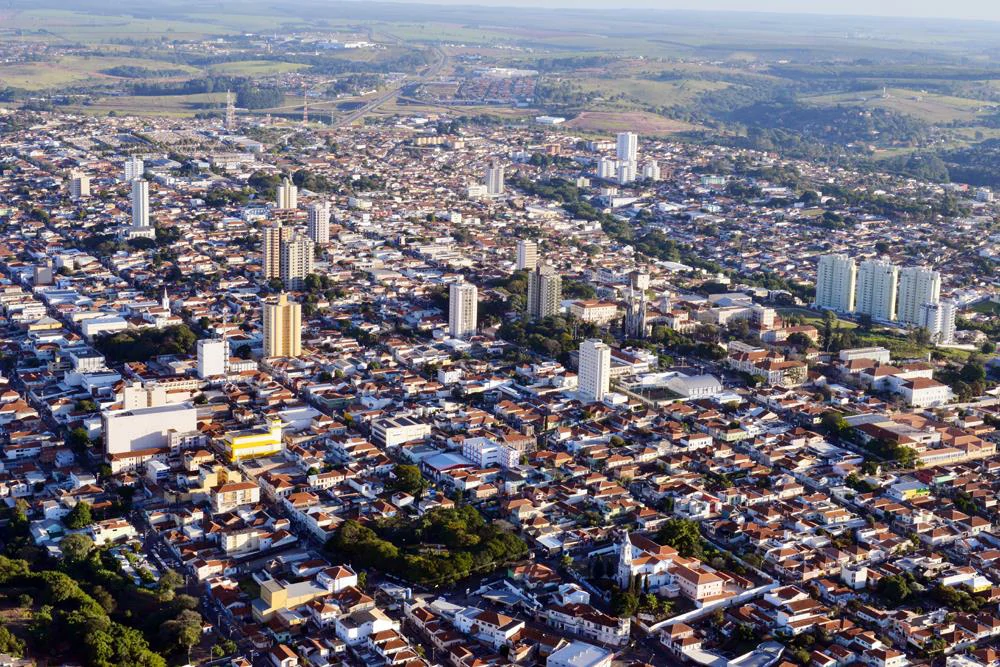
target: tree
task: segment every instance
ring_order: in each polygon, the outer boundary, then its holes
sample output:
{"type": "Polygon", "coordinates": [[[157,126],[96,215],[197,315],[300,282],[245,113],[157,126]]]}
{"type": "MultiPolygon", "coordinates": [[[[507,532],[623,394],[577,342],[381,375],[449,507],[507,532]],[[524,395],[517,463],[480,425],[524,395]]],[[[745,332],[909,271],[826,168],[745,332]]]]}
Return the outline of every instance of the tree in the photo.
{"type": "Polygon", "coordinates": [[[189,652],[191,648],[200,641],[202,620],[201,616],[197,611],[185,610],[174,619],[168,621],[161,626],[160,635],[166,644],[171,646],[173,650],[189,652]]]}
{"type": "Polygon", "coordinates": [[[394,477],[390,483],[391,488],[395,490],[407,493],[419,499],[428,487],[428,483],[422,475],[418,467],[413,465],[399,464],[394,467],[393,472],[394,477]]]}
{"type": "Polygon", "coordinates": [[[66,536],[60,543],[60,548],[65,558],[72,562],[82,562],[94,547],[94,543],[92,539],[86,535],[81,533],[75,533],[66,536]]]}
{"type": "Polygon", "coordinates": [[[843,435],[852,428],[841,413],[833,410],[825,412],[822,416],[821,421],[822,426],[828,434],[839,440],[843,435]]]}
{"type": "Polygon", "coordinates": [[[612,592],[610,603],[612,614],[621,617],[629,617],[634,616],[639,609],[640,605],[640,599],[636,594],[630,591],[622,591],[616,587],[612,592]]]}
{"type": "Polygon", "coordinates": [[[63,521],[68,528],[76,530],[83,528],[91,524],[93,520],[91,513],[91,508],[89,504],[85,502],[79,502],[73,508],[63,521]]]}
{"type": "Polygon", "coordinates": [[[701,558],[704,552],[704,546],[705,542],[700,533],[699,524],[695,521],[679,518],[675,518],[667,521],[657,534],[657,540],[674,548],[684,557],[693,558],[701,558]]]}
{"type": "Polygon", "coordinates": [[[0,653],[6,654],[15,657],[23,657],[25,649],[25,643],[14,635],[4,626],[0,626],[0,653]]]}
{"type": "Polygon", "coordinates": [[[185,582],[183,577],[175,571],[171,569],[167,569],[161,576],[158,582],[158,596],[160,601],[167,602],[174,598],[176,589],[184,585],[185,582]]]}
{"type": "Polygon", "coordinates": [[[902,603],[910,596],[912,592],[908,582],[903,576],[897,575],[890,575],[879,580],[878,587],[879,593],[893,606],[897,606],[902,603]]]}

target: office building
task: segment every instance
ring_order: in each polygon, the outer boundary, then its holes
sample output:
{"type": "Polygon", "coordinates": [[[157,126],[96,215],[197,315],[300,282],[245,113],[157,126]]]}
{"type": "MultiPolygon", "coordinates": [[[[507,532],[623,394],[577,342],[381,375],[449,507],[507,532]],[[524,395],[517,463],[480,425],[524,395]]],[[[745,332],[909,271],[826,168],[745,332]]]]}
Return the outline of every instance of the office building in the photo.
{"type": "Polygon", "coordinates": [[[449,291],[449,333],[454,338],[464,338],[474,335],[477,329],[478,290],[474,284],[464,282],[451,284],[449,291]]]}
{"type": "Polygon", "coordinates": [[[301,307],[299,303],[289,301],[287,295],[282,293],[275,302],[265,304],[263,310],[264,357],[298,357],[301,353],[301,307]]]}
{"type": "Polygon", "coordinates": [[[860,264],[857,274],[855,304],[855,311],[860,314],[866,314],[876,320],[889,321],[895,319],[898,276],[898,267],[888,262],[880,260],[866,260],[860,264]]]}
{"type": "Polygon", "coordinates": [[[632,162],[637,161],[638,153],[638,138],[637,134],[630,132],[622,132],[617,135],[616,148],[616,156],[619,161],[632,162]]]}
{"type": "Polygon", "coordinates": [[[91,193],[90,186],[90,177],[84,174],[78,172],[74,172],[71,177],[70,184],[70,195],[73,200],[80,200],[89,197],[91,193]]]}
{"type": "Polygon", "coordinates": [[[505,181],[504,180],[504,167],[498,161],[493,161],[486,169],[486,179],[487,194],[491,196],[498,196],[504,194],[505,181]]]}
{"type": "Polygon", "coordinates": [[[518,241],[516,266],[517,270],[523,270],[534,271],[537,266],[538,254],[538,247],[535,241],[522,239],[518,241]]]}
{"type": "Polygon", "coordinates": [[[144,164],[143,160],[135,157],[131,157],[126,160],[124,164],[124,181],[128,183],[143,177],[144,173],[144,164]]]}
{"type": "Polygon", "coordinates": [[[842,313],[850,313],[854,311],[857,274],[857,268],[854,259],[842,254],[822,255],[818,262],[815,303],[818,307],[842,313]]]}
{"type": "Polygon", "coordinates": [[[324,202],[320,204],[315,204],[310,207],[308,211],[307,233],[309,237],[315,244],[324,245],[329,243],[330,237],[330,209],[329,202],[324,202]]]}
{"type": "Polygon", "coordinates": [[[143,179],[132,180],[131,196],[132,216],[132,227],[138,229],[146,229],[150,227],[149,212],[149,185],[147,181],[143,179]]]}
{"type": "Polygon", "coordinates": [[[261,231],[262,235],[263,251],[262,269],[264,278],[268,280],[281,277],[281,255],[282,245],[292,238],[293,229],[277,223],[276,224],[264,226],[261,231]]]}
{"type": "Polygon", "coordinates": [[[937,344],[950,344],[954,342],[955,332],[955,324],[957,308],[955,303],[950,301],[940,301],[935,303],[926,303],[921,306],[918,325],[926,329],[930,335],[932,341],[937,344]]]}
{"type": "Polygon", "coordinates": [[[561,292],[561,278],[552,267],[546,264],[540,264],[529,275],[527,302],[527,310],[530,318],[539,319],[557,314],[560,310],[561,292]]]}
{"type": "Polygon", "coordinates": [[[226,371],[226,363],[228,356],[228,346],[225,340],[219,339],[202,339],[197,341],[197,376],[202,379],[225,375],[226,371]]]}
{"type": "Polygon", "coordinates": [[[594,401],[601,401],[609,391],[610,385],[611,351],[609,346],[597,339],[589,339],[581,343],[579,354],[579,364],[578,385],[580,393],[588,399],[594,401]]]}
{"type": "Polygon", "coordinates": [[[923,267],[904,267],[899,272],[897,303],[897,320],[909,326],[922,326],[923,316],[923,305],[928,304],[936,304],[940,301],[941,279],[939,272],[923,267]]]}
{"type": "Polygon", "coordinates": [[[302,288],[306,277],[312,272],[315,245],[312,240],[303,236],[297,235],[290,240],[282,242],[280,249],[280,277],[284,284],[286,289],[293,290],[298,290],[302,288]]]}
{"type": "Polygon", "coordinates": [[[276,202],[278,209],[287,210],[296,209],[298,205],[297,200],[297,187],[293,184],[291,180],[285,177],[277,189],[276,202]]]}

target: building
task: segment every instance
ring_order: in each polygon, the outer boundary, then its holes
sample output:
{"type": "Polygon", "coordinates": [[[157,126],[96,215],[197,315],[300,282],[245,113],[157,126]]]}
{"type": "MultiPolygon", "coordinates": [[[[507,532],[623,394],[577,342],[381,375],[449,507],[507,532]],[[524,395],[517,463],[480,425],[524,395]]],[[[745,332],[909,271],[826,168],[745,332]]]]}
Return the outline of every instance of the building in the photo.
{"type": "Polygon", "coordinates": [[[139,382],[135,382],[124,387],[122,393],[122,409],[127,410],[132,410],[163,406],[168,403],[166,388],[164,386],[156,384],[144,385],[139,382]]]}
{"type": "Polygon", "coordinates": [[[505,177],[503,165],[496,161],[492,161],[486,170],[485,179],[485,183],[488,196],[499,196],[504,194],[505,184],[505,177]]]}
{"type": "Polygon", "coordinates": [[[616,146],[616,156],[619,161],[628,161],[633,162],[637,160],[638,154],[638,135],[631,132],[622,132],[617,135],[616,146]]]}
{"type": "Polygon", "coordinates": [[[615,178],[617,174],[618,162],[612,158],[602,157],[598,160],[597,167],[597,173],[598,177],[604,180],[611,180],[615,178]]]}
{"type": "Polygon", "coordinates": [[[193,404],[186,402],[140,409],[107,411],[102,414],[102,423],[106,454],[110,456],[142,450],[159,449],[168,449],[170,440],[170,432],[186,433],[197,430],[197,412],[193,404]]]}
{"type": "Polygon", "coordinates": [[[942,301],[935,303],[926,303],[921,306],[920,317],[917,325],[924,328],[929,332],[932,341],[938,344],[953,344],[956,328],[955,324],[957,308],[955,303],[951,301],[942,301]]]}
{"type": "Polygon", "coordinates": [[[637,170],[636,162],[632,161],[619,161],[618,165],[617,176],[618,184],[625,185],[636,180],[637,170]]]}
{"type": "Polygon", "coordinates": [[[520,452],[516,449],[497,442],[490,438],[484,437],[469,437],[462,442],[462,452],[464,457],[474,462],[478,467],[485,468],[498,466],[506,469],[516,467],[520,459],[520,452]]]}
{"type": "Polygon", "coordinates": [[[217,339],[202,339],[197,341],[197,373],[199,378],[204,379],[225,375],[226,371],[226,363],[228,355],[228,346],[225,340],[217,339]]]}
{"type": "Polygon", "coordinates": [[[546,264],[537,265],[535,270],[529,274],[529,279],[527,301],[527,307],[528,315],[534,319],[540,319],[557,314],[560,308],[561,294],[561,278],[552,267],[546,264]]]}
{"type": "Polygon", "coordinates": [[[298,357],[301,353],[301,308],[300,304],[288,300],[287,294],[281,293],[276,303],[265,303],[263,311],[264,357],[298,357]]]}
{"type": "Polygon", "coordinates": [[[854,311],[857,274],[857,267],[854,259],[842,254],[833,254],[820,257],[817,271],[816,294],[815,303],[817,307],[831,310],[842,313],[850,313],[854,311]]]}
{"type": "Polygon", "coordinates": [[[616,303],[604,302],[594,299],[588,300],[578,300],[571,303],[569,309],[571,314],[576,318],[584,322],[599,324],[606,324],[614,320],[618,317],[618,309],[616,303]]]}
{"type": "Polygon", "coordinates": [[[940,272],[923,267],[905,267],[899,271],[897,306],[897,318],[901,323],[911,326],[923,326],[923,308],[925,304],[936,304],[940,302],[941,279],[940,272]]]}
{"type": "Polygon", "coordinates": [[[263,248],[263,277],[268,280],[281,277],[281,259],[282,245],[292,239],[293,229],[277,223],[276,224],[264,226],[261,231],[263,248]]]}
{"type": "Polygon", "coordinates": [[[536,241],[522,239],[518,241],[516,265],[517,270],[524,270],[533,271],[537,268],[538,252],[538,247],[536,241]]]}
{"type": "Polygon", "coordinates": [[[601,401],[609,391],[610,387],[611,363],[611,348],[600,340],[590,339],[581,343],[579,358],[579,374],[578,385],[580,393],[592,401],[601,401]]]}
{"type": "Polygon", "coordinates": [[[143,177],[144,173],[144,163],[142,159],[134,157],[131,157],[124,162],[124,181],[128,183],[143,177]]]}
{"type": "Polygon", "coordinates": [[[451,284],[449,290],[449,333],[454,338],[464,338],[474,335],[477,330],[478,291],[475,285],[465,282],[451,284]]]}
{"type": "Polygon", "coordinates": [[[283,449],[282,428],[282,421],[273,418],[267,425],[246,431],[225,434],[222,439],[222,447],[230,461],[234,462],[245,459],[272,455],[280,453],[283,449]]]}
{"type": "Polygon", "coordinates": [[[855,306],[855,311],[881,321],[891,321],[895,319],[898,275],[898,267],[888,262],[880,260],[866,260],[860,264],[857,275],[855,306]]]}
{"type": "Polygon", "coordinates": [[[641,339],[646,336],[647,328],[647,302],[646,291],[649,286],[650,275],[642,271],[634,271],[629,274],[629,287],[626,297],[626,310],[624,322],[624,330],[627,337],[641,339]]]}
{"type": "Polygon", "coordinates": [[[91,193],[90,188],[90,177],[84,174],[78,172],[74,172],[71,177],[70,186],[70,195],[73,200],[79,200],[89,197],[91,193]]]}
{"type": "Polygon", "coordinates": [[[648,160],[643,164],[642,171],[642,179],[656,182],[661,180],[661,170],[658,163],[654,160],[648,160]]]}
{"type": "Polygon", "coordinates": [[[614,655],[613,651],[580,641],[573,641],[572,643],[549,654],[545,663],[546,667],[611,667],[614,655]]]}
{"type": "Polygon", "coordinates": [[[371,428],[372,440],[377,444],[387,447],[397,446],[404,443],[423,439],[431,434],[431,425],[405,416],[381,419],[373,422],[371,428]]]}
{"type": "Polygon", "coordinates": [[[297,234],[292,239],[282,242],[280,248],[280,258],[279,265],[280,277],[286,289],[293,290],[298,290],[302,288],[306,277],[313,271],[314,250],[315,244],[311,239],[297,234]]]}
{"type": "Polygon", "coordinates": [[[291,180],[285,177],[282,182],[277,188],[276,199],[277,208],[281,210],[289,210],[296,209],[298,205],[297,196],[297,187],[293,184],[291,180]]]}
{"type": "Polygon", "coordinates": [[[315,204],[310,207],[308,211],[307,232],[309,237],[315,244],[324,245],[329,243],[330,237],[330,211],[329,202],[324,202],[320,204],[315,204]]]}
{"type": "Polygon", "coordinates": [[[132,227],[138,229],[146,229],[150,227],[149,212],[149,185],[147,181],[141,178],[132,181],[131,196],[132,218],[132,227]]]}

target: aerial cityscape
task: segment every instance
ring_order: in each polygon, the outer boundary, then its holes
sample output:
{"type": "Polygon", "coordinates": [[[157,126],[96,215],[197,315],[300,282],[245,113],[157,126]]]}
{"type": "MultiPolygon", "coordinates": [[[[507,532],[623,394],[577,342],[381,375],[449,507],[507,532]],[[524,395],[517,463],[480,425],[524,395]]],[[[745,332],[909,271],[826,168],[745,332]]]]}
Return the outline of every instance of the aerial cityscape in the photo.
{"type": "Polygon", "coordinates": [[[618,7],[300,0],[154,0],[129,8],[103,0],[9,0],[0,17],[0,666],[547,667],[1000,667],[1000,195],[1000,21],[908,16],[835,16],[618,7]]]}

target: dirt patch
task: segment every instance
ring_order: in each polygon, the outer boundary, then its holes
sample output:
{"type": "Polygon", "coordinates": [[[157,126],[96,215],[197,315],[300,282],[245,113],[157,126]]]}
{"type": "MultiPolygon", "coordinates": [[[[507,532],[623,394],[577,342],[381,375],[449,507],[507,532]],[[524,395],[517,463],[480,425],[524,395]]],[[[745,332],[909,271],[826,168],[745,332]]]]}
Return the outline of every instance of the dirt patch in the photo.
{"type": "Polygon", "coordinates": [[[699,129],[699,126],[671,119],[648,112],[598,112],[586,111],[580,113],[577,117],[567,122],[565,126],[577,129],[598,132],[631,131],[646,135],[663,135],[699,129]]]}

